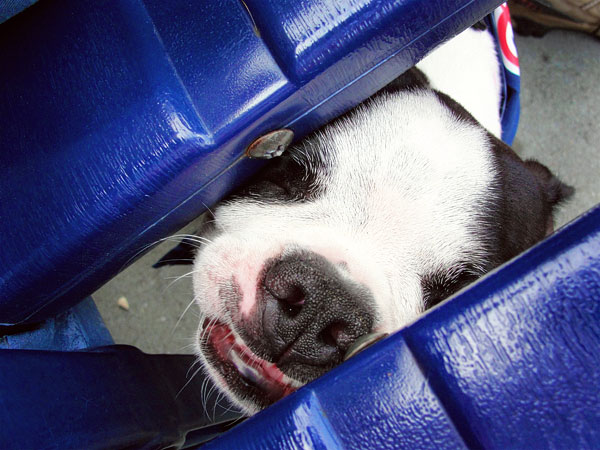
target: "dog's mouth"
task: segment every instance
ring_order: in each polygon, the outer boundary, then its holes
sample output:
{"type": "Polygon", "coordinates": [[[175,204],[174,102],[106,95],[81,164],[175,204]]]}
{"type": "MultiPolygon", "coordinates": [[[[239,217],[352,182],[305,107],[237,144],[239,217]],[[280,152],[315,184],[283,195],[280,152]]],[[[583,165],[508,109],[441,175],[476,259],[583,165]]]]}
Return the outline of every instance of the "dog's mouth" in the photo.
{"type": "Polygon", "coordinates": [[[222,322],[205,319],[203,326],[203,340],[200,344],[205,353],[223,378],[227,386],[236,396],[246,398],[263,407],[276,401],[290,394],[299,388],[303,384],[285,375],[274,363],[265,360],[254,353],[236,334],[231,327],[222,322]]]}

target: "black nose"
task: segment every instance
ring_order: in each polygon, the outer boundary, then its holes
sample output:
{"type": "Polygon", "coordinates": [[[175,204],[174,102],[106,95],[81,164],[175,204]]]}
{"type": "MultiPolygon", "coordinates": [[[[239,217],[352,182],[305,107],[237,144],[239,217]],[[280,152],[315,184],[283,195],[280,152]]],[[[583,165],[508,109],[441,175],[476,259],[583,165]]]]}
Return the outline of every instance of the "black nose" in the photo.
{"type": "Polygon", "coordinates": [[[342,276],[336,267],[324,258],[314,253],[302,252],[287,256],[273,263],[267,270],[263,285],[264,303],[263,330],[269,347],[276,363],[280,366],[287,364],[300,364],[330,368],[340,363],[348,347],[359,337],[372,331],[374,320],[373,299],[368,289],[346,276],[342,276]]]}

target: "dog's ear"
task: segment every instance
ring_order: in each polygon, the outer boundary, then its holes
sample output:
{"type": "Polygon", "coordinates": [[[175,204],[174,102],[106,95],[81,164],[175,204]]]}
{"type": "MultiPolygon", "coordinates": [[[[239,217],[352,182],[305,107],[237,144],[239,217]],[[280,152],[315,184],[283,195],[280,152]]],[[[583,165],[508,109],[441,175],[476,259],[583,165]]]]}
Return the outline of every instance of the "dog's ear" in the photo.
{"type": "Polygon", "coordinates": [[[494,160],[498,175],[496,189],[496,206],[489,218],[497,231],[496,240],[497,254],[493,264],[506,262],[543,239],[554,231],[554,214],[560,203],[568,199],[573,194],[574,189],[558,180],[548,168],[536,161],[530,160],[524,161],[505,143],[490,135],[494,160]]]}
{"type": "Polygon", "coordinates": [[[198,245],[187,239],[181,240],[183,241],[167,253],[151,267],[156,268],[168,265],[192,265],[198,245]]]}
{"type": "Polygon", "coordinates": [[[535,160],[528,160],[524,163],[531,173],[535,176],[543,190],[546,200],[553,208],[567,200],[574,194],[575,190],[574,188],[562,182],[556,177],[552,173],[547,167],[535,160]]]}
{"type": "Polygon", "coordinates": [[[551,208],[551,214],[546,223],[546,237],[554,232],[554,220],[553,216],[557,206],[574,195],[575,189],[559,180],[547,167],[535,160],[528,160],[524,162],[527,168],[535,177],[541,187],[546,202],[551,208]]]}

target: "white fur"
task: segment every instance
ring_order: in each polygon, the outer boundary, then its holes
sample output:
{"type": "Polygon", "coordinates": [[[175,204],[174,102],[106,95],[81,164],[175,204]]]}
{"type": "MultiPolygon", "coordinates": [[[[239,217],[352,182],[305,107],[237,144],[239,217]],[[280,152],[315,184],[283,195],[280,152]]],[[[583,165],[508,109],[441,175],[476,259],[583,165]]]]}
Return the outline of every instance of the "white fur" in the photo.
{"type": "Polygon", "coordinates": [[[495,136],[500,137],[501,127],[499,112],[500,104],[500,92],[501,86],[499,66],[494,39],[490,33],[469,29],[442,45],[422,60],[416,67],[426,74],[433,88],[445,93],[462,105],[468,111],[486,128],[495,136]]]}
{"type": "MultiPolygon", "coordinates": [[[[486,237],[473,228],[474,220],[493,194],[491,187],[494,176],[487,134],[482,128],[460,120],[431,91],[415,91],[380,96],[366,106],[361,106],[346,119],[324,128],[315,138],[291,150],[295,158],[307,167],[315,166],[316,154],[327,168],[316,180],[324,192],[314,200],[303,203],[276,204],[247,199],[220,206],[215,212],[216,232],[211,236],[213,243],[202,248],[195,261],[193,282],[196,300],[205,316],[234,324],[253,311],[259,274],[267,260],[301,248],[321,254],[335,264],[342,276],[351,278],[368,287],[376,301],[376,328],[380,331],[394,331],[414,320],[424,309],[421,276],[468,262],[482,261],[486,254],[486,237]],[[237,302],[239,317],[232,317],[232,302],[237,302]]],[[[489,33],[468,30],[438,49],[419,64],[435,88],[442,90],[461,103],[494,134],[500,134],[498,65],[489,33]]],[[[246,411],[253,411],[252,404],[245,404],[246,411]]],[[[210,369],[218,384],[220,378],[210,369]]]]}

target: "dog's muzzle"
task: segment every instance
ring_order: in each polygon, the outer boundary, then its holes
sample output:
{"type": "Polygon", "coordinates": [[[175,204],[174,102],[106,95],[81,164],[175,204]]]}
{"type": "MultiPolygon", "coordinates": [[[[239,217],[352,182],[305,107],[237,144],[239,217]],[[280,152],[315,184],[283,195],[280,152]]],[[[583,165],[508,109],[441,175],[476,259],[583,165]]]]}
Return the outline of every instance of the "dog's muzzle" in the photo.
{"type": "Polygon", "coordinates": [[[329,368],[340,363],[349,347],[360,337],[371,332],[374,324],[373,299],[369,290],[363,286],[342,275],[339,269],[323,257],[310,252],[297,252],[272,262],[266,268],[264,279],[260,288],[264,310],[262,325],[267,346],[274,359],[280,367],[304,365],[308,366],[329,368]]]}
{"type": "Polygon", "coordinates": [[[320,255],[306,251],[298,251],[267,261],[262,269],[256,288],[256,306],[248,315],[232,314],[238,318],[230,325],[222,321],[205,320],[201,347],[231,389],[243,398],[251,398],[263,407],[291,393],[304,384],[320,376],[375,341],[373,331],[376,321],[373,295],[366,287],[353,280],[343,267],[343,263],[338,267],[320,255]]]}

